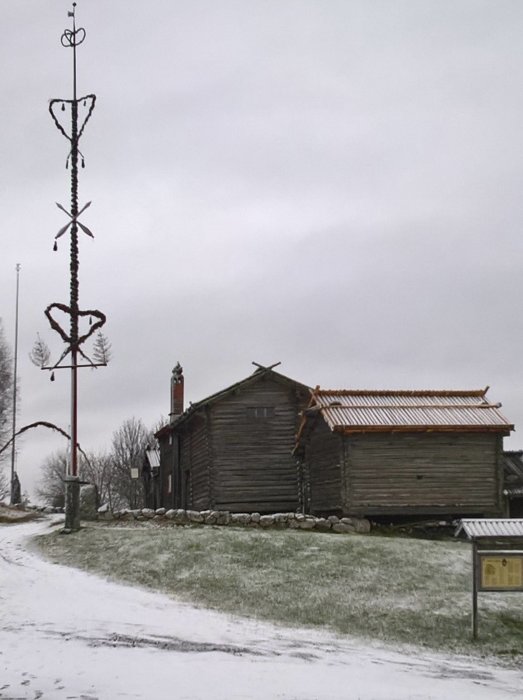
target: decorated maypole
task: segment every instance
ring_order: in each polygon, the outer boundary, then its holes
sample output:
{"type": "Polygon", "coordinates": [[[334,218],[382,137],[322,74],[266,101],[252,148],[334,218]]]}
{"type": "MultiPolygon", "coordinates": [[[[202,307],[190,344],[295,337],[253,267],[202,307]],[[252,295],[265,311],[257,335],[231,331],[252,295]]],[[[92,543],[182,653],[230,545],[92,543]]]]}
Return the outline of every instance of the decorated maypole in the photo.
{"type": "Polygon", "coordinates": [[[69,220],[56,234],[53,250],[58,250],[58,239],[68,232],[70,237],[70,304],[51,303],[44,312],[51,326],[60,336],[66,345],[56,364],[49,363],[49,353],[44,343],[39,339],[33,351],[33,361],[36,356],[41,368],[52,371],[50,380],[54,380],[54,369],[69,369],[71,380],[70,415],[70,453],[65,480],[65,533],[76,530],[80,528],[79,505],[80,478],[78,464],[78,369],[82,367],[98,367],[107,365],[109,348],[107,341],[100,331],[106,320],[105,314],[95,309],[81,310],[79,304],[79,232],[93,238],[93,234],[86,225],[80,222],[79,218],[92,202],[88,202],[79,208],[79,162],[85,168],[85,159],[79,148],[80,139],[95,107],[96,97],[93,93],[78,98],[77,91],[77,47],[85,41],[86,31],[82,28],[76,28],[75,2],[68,16],[72,18],[72,29],[66,29],[61,36],[61,43],[63,47],[72,49],[73,67],[73,82],[72,99],[54,99],[50,101],[49,111],[57,128],[70,144],[70,150],[66,162],[66,168],[70,168],[70,210],[58,203],[58,208],[66,214],[69,220]],[[97,335],[92,360],[81,347],[96,331],[97,335]],[[69,317],[69,330],[64,330],[56,318],[61,314],[69,317]],[[85,322],[85,328],[80,328],[80,322],[85,322]]]}

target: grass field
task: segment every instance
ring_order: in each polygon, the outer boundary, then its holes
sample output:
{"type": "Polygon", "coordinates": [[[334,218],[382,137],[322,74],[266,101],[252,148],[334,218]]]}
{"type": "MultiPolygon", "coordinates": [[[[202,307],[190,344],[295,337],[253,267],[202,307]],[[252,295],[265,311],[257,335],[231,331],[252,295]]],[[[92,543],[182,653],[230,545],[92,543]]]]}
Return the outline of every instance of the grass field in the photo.
{"type": "Polygon", "coordinates": [[[51,560],[85,569],[115,579],[165,592],[180,599],[231,613],[293,625],[322,627],[338,632],[386,642],[406,642],[429,648],[482,656],[495,656],[514,665],[523,661],[523,593],[480,594],[479,641],[473,643],[470,637],[471,581],[470,544],[453,540],[437,541],[392,537],[320,534],[294,530],[266,531],[226,527],[156,527],[152,524],[126,527],[96,524],[69,536],[54,533],[38,538],[39,547],[51,560]]]}

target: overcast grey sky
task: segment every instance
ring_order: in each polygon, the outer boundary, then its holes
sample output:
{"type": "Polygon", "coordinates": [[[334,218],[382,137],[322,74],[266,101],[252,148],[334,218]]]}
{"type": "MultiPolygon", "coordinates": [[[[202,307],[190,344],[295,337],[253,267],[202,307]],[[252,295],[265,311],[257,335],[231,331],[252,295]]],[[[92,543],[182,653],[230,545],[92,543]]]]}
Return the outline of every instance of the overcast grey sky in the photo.
{"type": "MultiPolygon", "coordinates": [[[[96,93],[99,102],[80,145],[87,161],[80,180],[80,203],[94,202],[81,219],[95,232],[96,240],[80,239],[80,307],[104,310],[115,357],[108,369],[81,372],[79,438],[83,449],[102,449],[125,417],[138,416],[150,425],[169,412],[169,373],[178,359],[185,369],[186,400],[196,401],[252,372],[251,360],[266,364],[282,361],[281,372],[305,383],[330,388],[478,388],[491,385],[490,396],[517,427],[523,425],[522,224],[523,3],[519,0],[280,0],[166,1],[78,0],[77,22],[88,34],[78,53],[79,94],[96,93]]],[[[68,302],[68,244],[52,252],[53,237],[66,220],[53,202],[68,203],[67,143],[54,127],[46,110],[50,98],[71,96],[71,52],[59,44],[71,4],[55,0],[0,0],[1,125],[0,136],[0,217],[2,237],[0,312],[10,342],[14,334],[15,263],[21,262],[20,341],[21,425],[41,418],[69,425],[69,375],[62,370],[54,383],[26,359],[38,330],[58,355],[61,346],[42,313],[50,301],[68,302]]],[[[43,458],[64,443],[36,431],[20,442],[19,470],[23,487],[31,486],[43,458]]],[[[518,433],[505,444],[514,449],[523,446],[518,433]]]]}

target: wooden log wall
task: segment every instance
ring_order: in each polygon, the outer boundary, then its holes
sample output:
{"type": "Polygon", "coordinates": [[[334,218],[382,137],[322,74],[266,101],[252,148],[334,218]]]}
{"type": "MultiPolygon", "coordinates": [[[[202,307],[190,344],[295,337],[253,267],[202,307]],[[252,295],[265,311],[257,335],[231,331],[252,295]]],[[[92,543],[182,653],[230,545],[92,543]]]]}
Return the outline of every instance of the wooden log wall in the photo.
{"type": "Polygon", "coordinates": [[[262,379],[235,392],[212,405],[211,412],[212,433],[214,506],[219,509],[235,511],[260,512],[294,511],[298,506],[299,500],[296,466],[292,452],[297,427],[298,413],[307,401],[307,396],[297,397],[295,388],[268,378],[262,379]],[[253,408],[268,408],[270,415],[254,417],[253,408]]]}
{"type": "Polygon", "coordinates": [[[206,417],[202,415],[195,415],[189,422],[182,434],[182,451],[181,468],[187,483],[187,507],[197,510],[203,510],[211,507],[209,487],[209,478],[210,458],[206,417]]]}
{"type": "Polygon", "coordinates": [[[501,440],[497,434],[487,433],[395,433],[389,434],[366,434],[345,436],[345,461],[346,483],[344,498],[345,513],[374,515],[401,511],[432,514],[439,512],[494,515],[503,513],[500,495],[500,466],[499,455],[501,440]]]}
{"type": "Polygon", "coordinates": [[[304,472],[308,485],[309,502],[307,512],[314,514],[329,514],[343,511],[342,474],[343,465],[342,438],[339,434],[333,434],[322,419],[318,416],[313,430],[312,437],[306,448],[305,468],[304,472]]]}

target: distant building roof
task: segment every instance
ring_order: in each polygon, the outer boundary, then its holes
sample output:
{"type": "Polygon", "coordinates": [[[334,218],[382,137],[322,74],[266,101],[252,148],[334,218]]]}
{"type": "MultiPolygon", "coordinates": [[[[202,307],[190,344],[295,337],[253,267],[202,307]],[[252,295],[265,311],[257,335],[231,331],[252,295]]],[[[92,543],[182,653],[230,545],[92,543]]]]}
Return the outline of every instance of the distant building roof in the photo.
{"type": "Polygon", "coordinates": [[[505,481],[509,481],[514,483],[518,483],[523,486],[523,451],[519,450],[520,451],[503,451],[503,464],[505,476],[505,481]]]}
{"type": "Polygon", "coordinates": [[[463,530],[469,539],[486,538],[500,538],[523,537],[523,519],[515,519],[507,518],[505,519],[462,519],[455,533],[457,535],[463,530]]]}
{"type": "Polygon", "coordinates": [[[312,392],[311,403],[305,414],[320,412],[329,427],[333,431],[349,432],[428,431],[483,431],[509,432],[514,428],[499,410],[501,404],[489,402],[486,397],[487,389],[468,391],[436,391],[430,390],[416,391],[362,390],[323,390],[318,387],[312,392]]]}
{"type": "Polygon", "coordinates": [[[146,449],[145,454],[146,459],[150,468],[160,468],[160,453],[158,449],[146,449]]]}
{"type": "Polygon", "coordinates": [[[519,498],[523,497],[523,451],[503,451],[504,488],[503,493],[511,498],[519,498]]]}

